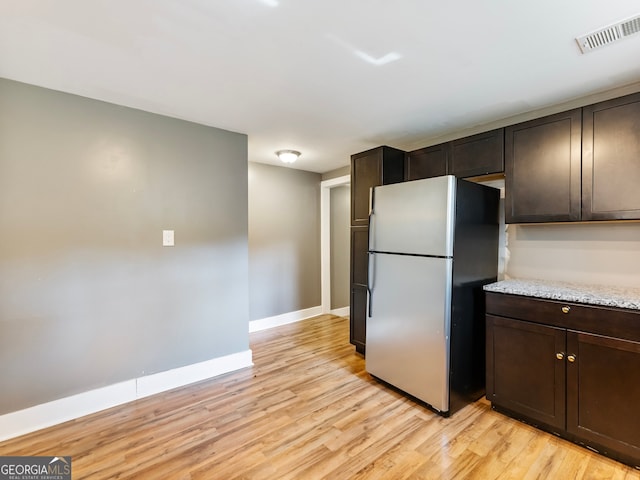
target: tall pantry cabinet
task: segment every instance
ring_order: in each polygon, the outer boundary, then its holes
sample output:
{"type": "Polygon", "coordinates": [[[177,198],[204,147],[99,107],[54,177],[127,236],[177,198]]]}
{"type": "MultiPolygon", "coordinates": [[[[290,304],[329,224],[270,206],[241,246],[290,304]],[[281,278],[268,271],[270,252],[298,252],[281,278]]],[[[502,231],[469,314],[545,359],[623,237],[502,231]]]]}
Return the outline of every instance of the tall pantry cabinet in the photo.
{"type": "Polygon", "coordinates": [[[351,156],[351,239],[350,318],[350,341],[359,353],[365,354],[367,305],[368,299],[368,233],[369,223],[370,193],[372,187],[400,182],[404,180],[404,174],[405,152],[386,146],[382,146],[366,151],[351,156]]]}

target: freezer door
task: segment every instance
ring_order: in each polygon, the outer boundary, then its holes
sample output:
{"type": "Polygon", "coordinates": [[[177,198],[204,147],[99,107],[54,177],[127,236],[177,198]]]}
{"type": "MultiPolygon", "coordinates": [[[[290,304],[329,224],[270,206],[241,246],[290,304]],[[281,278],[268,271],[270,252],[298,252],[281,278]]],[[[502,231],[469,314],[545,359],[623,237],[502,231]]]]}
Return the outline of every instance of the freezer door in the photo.
{"type": "Polygon", "coordinates": [[[436,256],[453,256],[453,238],[456,180],[454,176],[439,177],[376,187],[372,191],[372,209],[370,217],[370,239],[369,250],[374,251],[436,256]]]}
{"type": "Polygon", "coordinates": [[[371,254],[370,287],[371,293],[370,314],[367,318],[366,339],[366,368],[369,373],[426,402],[438,410],[445,412],[449,410],[449,347],[452,259],[384,254],[371,254]]]}

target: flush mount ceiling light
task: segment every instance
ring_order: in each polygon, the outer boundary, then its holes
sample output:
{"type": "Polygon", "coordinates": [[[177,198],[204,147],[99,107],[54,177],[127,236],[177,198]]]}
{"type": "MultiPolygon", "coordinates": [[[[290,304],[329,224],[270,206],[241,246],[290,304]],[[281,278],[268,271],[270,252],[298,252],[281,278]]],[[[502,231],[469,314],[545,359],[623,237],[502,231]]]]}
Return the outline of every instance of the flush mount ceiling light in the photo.
{"type": "Polygon", "coordinates": [[[278,157],[282,162],[287,163],[292,163],[296,161],[301,154],[299,151],[291,150],[280,150],[275,152],[278,157]]]}

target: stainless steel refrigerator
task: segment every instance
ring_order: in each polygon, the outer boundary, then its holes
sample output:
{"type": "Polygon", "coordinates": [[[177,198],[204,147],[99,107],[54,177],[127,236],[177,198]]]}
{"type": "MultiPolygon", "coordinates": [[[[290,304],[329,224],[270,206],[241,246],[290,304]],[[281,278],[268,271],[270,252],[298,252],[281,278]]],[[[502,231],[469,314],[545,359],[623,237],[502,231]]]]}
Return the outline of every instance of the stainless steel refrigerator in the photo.
{"type": "Polygon", "coordinates": [[[366,328],[366,369],[370,374],[422,401],[445,416],[483,395],[485,382],[485,334],[483,285],[496,280],[498,263],[499,190],[450,176],[444,176],[377,187],[372,190],[369,238],[369,301],[366,328]]]}

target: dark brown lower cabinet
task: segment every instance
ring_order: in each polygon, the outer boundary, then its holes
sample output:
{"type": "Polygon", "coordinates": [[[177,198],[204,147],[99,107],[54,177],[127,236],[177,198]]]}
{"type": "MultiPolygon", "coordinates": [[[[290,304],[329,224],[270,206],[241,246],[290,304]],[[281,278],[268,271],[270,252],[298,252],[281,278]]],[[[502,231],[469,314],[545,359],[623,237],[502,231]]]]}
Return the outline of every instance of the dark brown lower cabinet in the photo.
{"type": "Polygon", "coordinates": [[[363,354],[365,353],[366,336],[366,327],[368,280],[368,226],[362,227],[351,227],[351,260],[350,273],[351,277],[350,282],[351,287],[350,304],[350,343],[356,347],[356,351],[363,354]]]}
{"type": "Polygon", "coordinates": [[[554,429],[565,429],[565,363],[556,359],[556,352],[563,352],[566,334],[562,329],[526,322],[487,315],[487,330],[490,334],[487,338],[487,352],[491,353],[487,359],[487,398],[494,404],[522,413],[531,419],[545,424],[554,429]]]}
{"type": "Polygon", "coordinates": [[[502,294],[487,293],[487,397],[494,409],[636,467],[640,465],[640,311],[597,307],[502,294]]]}
{"type": "Polygon", "coordinates": [[[366,335],[366,322],[368,295],[367,286],[352,284],[351,288],[350,305],[350,343],[354,345],[357,352],[365,355],[366,335]]]}
{"type": "Polygon", "coordinates": [[[575,360],[567,364],[567,430],[588,445],[597,445],[600,449],[614,454],[618,452],[630,460],[635,466],[640,465],[640,343],[585,333],[569,331],[567,335],[567,353],[574,356],[575,360]]]}

